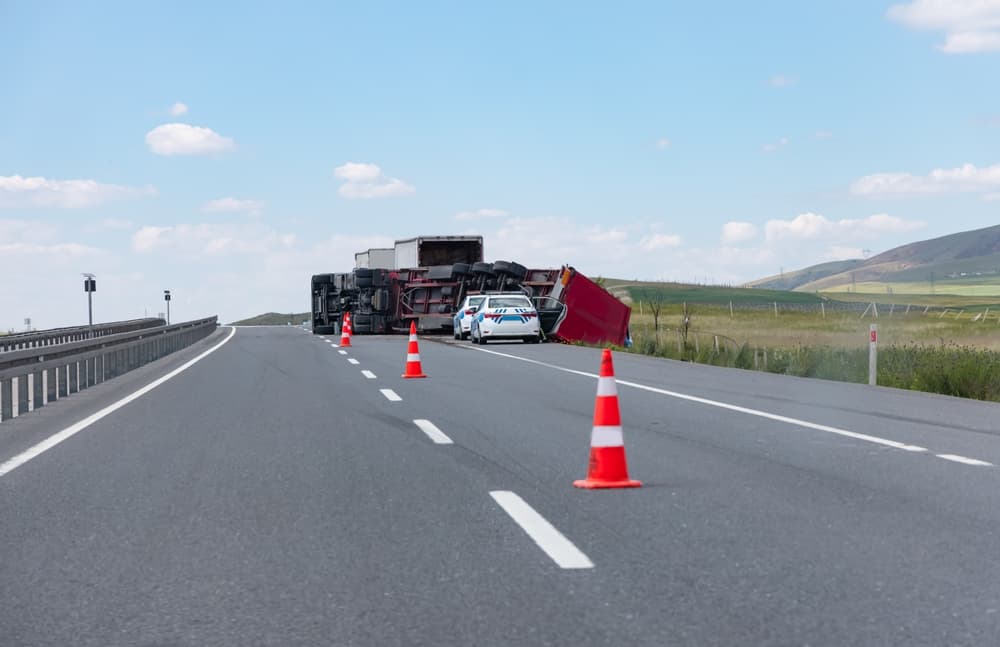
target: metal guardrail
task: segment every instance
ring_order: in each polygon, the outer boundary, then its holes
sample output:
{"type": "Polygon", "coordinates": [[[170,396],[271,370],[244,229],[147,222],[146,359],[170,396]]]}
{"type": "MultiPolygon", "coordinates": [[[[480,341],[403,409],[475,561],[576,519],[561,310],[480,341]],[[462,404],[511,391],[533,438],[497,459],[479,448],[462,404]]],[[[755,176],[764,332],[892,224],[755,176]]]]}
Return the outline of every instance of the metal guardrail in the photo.
{"type": "Polygon", "coordinates": [[[166,324],[165,320],[158,318],[145,318],[141,319],[101,324],[93,326],[78,326],[52,329],[41,331],[0,335],[0,353],[54,345],[112,335],[161,326],[166,324]]]}
{"type": "Polygon", "coordinates": [[[0,422],[26,413],[132,370],[192,344],[214,332],[218,325],[216,316],[210,318],[170,325],[163,325],[49,346],[7,352],[0,355],[0,422]]]}

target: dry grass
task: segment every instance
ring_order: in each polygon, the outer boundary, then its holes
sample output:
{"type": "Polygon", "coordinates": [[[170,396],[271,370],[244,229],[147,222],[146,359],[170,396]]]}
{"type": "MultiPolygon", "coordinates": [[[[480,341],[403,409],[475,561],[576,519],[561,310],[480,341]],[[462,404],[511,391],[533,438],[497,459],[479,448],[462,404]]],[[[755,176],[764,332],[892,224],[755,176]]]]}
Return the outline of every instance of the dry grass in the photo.
{"type": "MultiPolygon", "coordinates": [[[[981,318],[984,310],[962,312],[957,310],[924,314],[922,309],[913,308],[909,314],[896,311],[890,316],[883,309],[877,321],[869,315],[862,319],[858,313],[840,312],[827,312],[825,318],[818,312],[779,312],[777,317],[769,310],[744,311],[736,310],[731,318],[728,307],[693,305],[688,343],[692,346],[714,345],[714,336],[720,336],[720,345],[727,345],[732,348],[747,345],[752,348],[791,349],[809,347],[867,348],[869,323],[878,323],[880,345],[929,344],[933,345],[952,344],[1000,352],[1000,310],[990,311],[986,319],[981,318]],[[979,320],[972,320],[978,314],[979,320]]],[[[663,304],[660,316],[659,345],[673,344],[676,348],[681,319],[681,305],[663,304]]],[[[638,307],[632,307],[631,332],[634,340],[655,340],[656,336],[648,306],[640,316],[638,307]]]]}

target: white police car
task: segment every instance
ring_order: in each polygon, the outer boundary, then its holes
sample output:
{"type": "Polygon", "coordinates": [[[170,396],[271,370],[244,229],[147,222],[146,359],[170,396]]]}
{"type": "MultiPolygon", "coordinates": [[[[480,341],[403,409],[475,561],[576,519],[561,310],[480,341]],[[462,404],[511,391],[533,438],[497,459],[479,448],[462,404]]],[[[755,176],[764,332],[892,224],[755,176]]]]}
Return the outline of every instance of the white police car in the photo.
{"type": "Polygon", "coordinates": [[[470,327],[470,333],[473,343],[484,344],[491,339],[521,339],[527,343],[537,343],[542,339],[538,314],[528,297],[519,293],[499,293],[485,296],[473,315],[470,327]]]}
{"type": "Polygon", "coordinates": [[[471,322],[478,307],[487,295],[470,295],[465,298],[453,319],[454,335],[454,339],[464,339],[469,337],[471,326],[471,322]]]}

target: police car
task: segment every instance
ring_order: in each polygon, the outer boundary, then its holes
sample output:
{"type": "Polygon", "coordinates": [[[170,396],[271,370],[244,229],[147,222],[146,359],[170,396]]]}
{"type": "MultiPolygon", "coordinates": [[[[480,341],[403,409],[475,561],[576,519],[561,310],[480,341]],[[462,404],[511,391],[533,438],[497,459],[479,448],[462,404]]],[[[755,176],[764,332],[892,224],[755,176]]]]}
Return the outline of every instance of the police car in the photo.
{"type": "Polygon", "coordinates": [[[520,339],[527,343],[537,343],[542,339],[538,314],[528,297],[519,293],[485,294],[483,301],[475,308],[470,325],[470,334],[473,342],[483,345],[492,339],[520,339]]]}

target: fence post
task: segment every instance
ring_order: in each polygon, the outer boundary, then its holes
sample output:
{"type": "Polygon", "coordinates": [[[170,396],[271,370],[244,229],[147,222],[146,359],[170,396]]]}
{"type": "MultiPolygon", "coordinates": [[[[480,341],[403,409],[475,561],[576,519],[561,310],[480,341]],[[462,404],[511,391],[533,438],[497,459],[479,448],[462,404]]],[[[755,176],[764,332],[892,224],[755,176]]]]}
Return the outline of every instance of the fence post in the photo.
{"type": "Polygon", "coordinates": [[[778,306],[776,300],[774,303],[774,314],[777,319],[778,316],[778,306]]]}
{"type": "Polygon", "coordinates": [[[733,303],[731,300],[729,303],[730,316],[732,320],[734,317],[733,307],[733,303]]]}
{"type": "Polygon", "coordinates": [[[869,385],[876,385],[877,381],[877,324],[873,323],[870,326],[869,362],[869,375],[868,379],[869,385]]]}
{"type": "Polygon", "coordinates": [[[821,303],[821,310],[822,316],[825,320],[825,305],[822,301],[821,303]]]}

